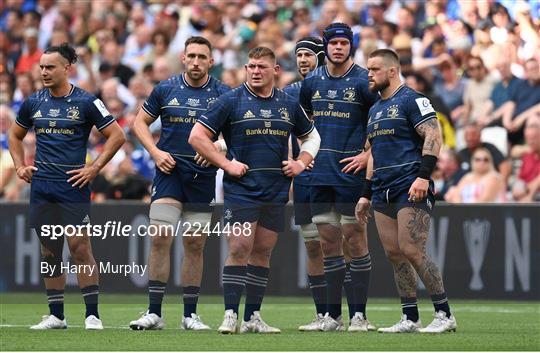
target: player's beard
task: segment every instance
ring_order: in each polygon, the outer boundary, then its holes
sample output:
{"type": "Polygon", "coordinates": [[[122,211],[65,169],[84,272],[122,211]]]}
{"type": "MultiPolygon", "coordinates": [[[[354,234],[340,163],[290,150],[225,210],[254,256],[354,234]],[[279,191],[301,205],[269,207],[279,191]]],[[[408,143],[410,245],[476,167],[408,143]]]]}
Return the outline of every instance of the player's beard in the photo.
{"type": "Polygon", "coordinates": [[[188,70],[187,73],[188,76],[191,80],[196,81],[200,81],[206,75],[204,71],[200,70],[197,72],[191,71],[193,70],[188,70]]]}
{"type": "Polygon", "coordinates": [[[390,82],[389,78],[386,78],[385,80],[377,84],[375,81],[373,86],[369,86],[369,90],[372,92],[380,92],[384,90],[388,87],[390,86],[390,82]]]}

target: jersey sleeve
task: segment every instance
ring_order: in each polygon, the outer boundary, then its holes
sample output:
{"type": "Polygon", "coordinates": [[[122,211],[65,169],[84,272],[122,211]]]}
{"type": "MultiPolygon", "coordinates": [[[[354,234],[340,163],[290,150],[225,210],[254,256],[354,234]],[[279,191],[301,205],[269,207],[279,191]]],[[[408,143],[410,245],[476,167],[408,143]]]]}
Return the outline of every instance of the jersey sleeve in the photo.
{"type": "Polygon", "coordinates": [[[16,123],[23,128],[28,130],[29,129],[33,126],[33,122],[31,114],[32,114],[31,107],[31,103],[28,99],[23,102],[23,103],[20,108],[16,119],[16,123]]]}
{"type": "Polygon", "coordinates": [[[155,120],[160,116],[161,102],[160,98],[162,95],[161,93],[162,89],[162,85],[157,85],[152,91],[149,97],[145,101],[142,106],[142,109],[155,120]]]}
{"type": "Polygon", "coordinates": [[[100,98],[92,97],[87,105],[87,112],[88,116],[87,117],[90,122],[100,131],[108,126],[113,123],[115,119],[110,113],[100,98]]]}
{"type": "Polygon", "coordinates": [[[217,136],[222,129],[229,120],[230,118],[231,104],[229,104],[227,99],[223,97],[219,97],[208,109],[204,114],[200,116],[197,122],[201,124],[210,130],[217,136]]]}
{"type": "Polygon", "coordinates": [[[313,114],[313,109],[311,100],[312,94],[311,89],[309,83],[309,81],[305,80],[304,80],[302,84],[300,89],[299,100],[300,104],[305,111],[305,112],[309,114],[313,114]]]}
{"type": "Polygon", "coordinates": [[[407,107],[408,111],[407,118],[415,129],[421,124],[431,119],[436,118],[436,113],[434,109],[431,104],[430,100],[426,97],[418,95],[414,95],[407,99],[409,100],[407,107]]]}
{"type": "Polygon", "coordinates": [[[293,129],[294,135],[300,138],[304,136],[309,134],[314,128],[314,124],[308,117],[304,109],[300,104],[296,103],[295,106],[295,114],[294,119],[295,125],[293,129]]]}

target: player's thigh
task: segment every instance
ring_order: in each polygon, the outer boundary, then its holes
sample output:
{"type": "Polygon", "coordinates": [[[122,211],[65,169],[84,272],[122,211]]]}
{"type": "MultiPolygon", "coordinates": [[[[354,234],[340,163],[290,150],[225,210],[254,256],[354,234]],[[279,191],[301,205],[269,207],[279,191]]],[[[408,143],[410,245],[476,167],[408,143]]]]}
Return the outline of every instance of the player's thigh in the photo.
{"type": "Polygon", "coordinates": [[[398,240],[401,251],[405,253],[425,252],[426,244],[429,232],[430,220],[430,214],[425,209],[418,207],[403,207],[398,212],[398,240]]]}
{"type": "Polygon", "coordinates": [[[387,215],[377,211],[374,211],[374,216],[379,237],[380,240],[386,255],[390,260],[395,260],[401,257],[398,239],[398,225],[397,220],[392,218],[387,215]]]}
{"type": "Polygon", "coordinates": [[[226,237],[229,251],[229,254],[235,257],[241,257],[247,259],[252,252],[255,240],[255,234],[257,227],[257,222],[256,221],[252,222],[248,222],[238,223],[231,224],[230,228],[230,232],[222,235],[226,237]]]}
{"type": "Polygon", "coordinates": [[[155,200],[151,204],[149,213],[150,223],[149,227],[157,228],[151,231],[151,242],[153,247],[161,248],[163,247],[168,248],[172,245],[173,237],[177,230],[176,229],[179,225],[179,221],[182,205],[178,200],[171,197],[163,197],[155,200]]]}
{"type": "Polygon", "coordinates": [[[285,217],[285,204],[264,204],[261,208],[261,210],[258,222],[258,228],[263,228],[271,231],[277,233],[284,231],[286,222],[285,217]]]}
{"type": "Polygon", "coordinates": [[[184,172],[182,175],[182,196],[181,200],[184,206],[184,212],[188,211],[196,213],[212,213],[215,197],[215,186],[216,184],[215,173],[204,174],[189,172],[184,172]]]}
{"type": "Polygon", "coordinates": [[[339,224],[339,218],[334,209],[334,197],[335,195],[334,188],[331,186],[314,185],[310,187],[310,202],[311,212],[313,216],[313,223],[320,224],[339,224]]]}
{"type": "Polygon", "coordinates": [[[156,169],[152,187],[151,196],[151,203],[161,199],[170,198],[182,202],[182,193],[183,189],[182,180],[181,174],[177,165],[171,172],[170,174],[166,174],[162,172],[157,168],[156,169]]]}
{"type": "Polygon", "coordinates": [[[278,238],[278,232],[271,230],[260,224],[258,224],[255,230],[253,248],[252,252],[265,255],[270,257],[271,253],[277,242],[278,238]]]}

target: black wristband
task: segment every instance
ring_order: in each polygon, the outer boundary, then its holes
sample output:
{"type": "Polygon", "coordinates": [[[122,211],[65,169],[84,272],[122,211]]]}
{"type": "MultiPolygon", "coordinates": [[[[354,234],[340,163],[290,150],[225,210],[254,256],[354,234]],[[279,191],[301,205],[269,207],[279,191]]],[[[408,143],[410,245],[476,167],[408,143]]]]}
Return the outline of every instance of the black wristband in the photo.
{"type": "Polygon", "coordinates": [[[418,173],[418,177],[424,179],[429,180],[434,169],[435,169],[437,162],[438,158],[436,156],[430,155],[423,155],[421,161],[421,165],[418,173]]]}
{"type": "Polygon", "coordinates": [[[367,200],[371,200],[372,196],[372,181],[368,179],[366,179],[363,185],[363,188],[360,196],[369,199],[367,200]]]}

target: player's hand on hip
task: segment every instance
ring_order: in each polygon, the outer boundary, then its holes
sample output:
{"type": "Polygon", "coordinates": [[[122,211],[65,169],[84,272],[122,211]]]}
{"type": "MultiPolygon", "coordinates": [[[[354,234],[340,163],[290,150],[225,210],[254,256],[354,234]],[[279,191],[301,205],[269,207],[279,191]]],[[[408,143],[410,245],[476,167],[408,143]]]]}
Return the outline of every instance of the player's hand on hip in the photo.
{"type": "Polygon", "coordinates": [[[170,174],[174,168],[176,164],[176,162],[172,156],[167,152],[158,149],[152,156],[154,160],[156,167],[162,172],[166,174],[170,174]]]}
{"type": "Polygon", "coordinates": [[[306,168],[306,170],[310,170],[309,171],[313,170],[315,164],[315,160],[313,159],[308,165],[306,168]]]}
{"type": "Polygon", "coordinates": [[[306,168],[305,163],[300,160],[288,159],[290,160],[284,161],[282,163],[283,167],[282,168],[283,173],[287,176],[290,177],[294,177],[298,175],[303,172],[306,168]]]}
{"type": "Polygon", "coordinates": [[[91,182],[97,176],[99,172],[99,168],[93,165],[87,165],[83,168],[72,170],[65,173],[69,175],[73,175],[67,181],[72,184],[73,187],[77,187],[81,188],[85,186],[91,182]]]}
{"type": "Polygon", "coordinates": [[[16,171],[18,177],[28,183],[30,183],[34,172],[38,170],[38,168],[34,166],[20,166],[16,171]]]}
{"type": "Polygon", "coordinates": [[[363,152],[355,156],[345,158],[339,161],[342,163],[348,163],[342,170],[343,173],[349,173],[358,174],[361,170],[366,168],[368,161],[369,157],[369,153],[363,152]]]}
{"type": "Polygon", "coordinates": [[[359,223],[368,223],[369,219],[371,216],[370,211],[371,205],[370,200],[364,197],[361,197],[357,203],[356,206],[355,210],[355,214],[356,218],[359,223]]]}
{"type": "Polygon", "coordinates": [[[416,178],[416,179],[411,186],[408,192],[409,197],[408,200],[410,202],[420,202],[426,197],[427,197],[429,185],[429,180],[428,180],[421,178],[416,178]]]}
{"type": "Polygon", "coordinates": [[[240,178],[246,174],[249,168],[246,164],[240,162],[234,159],[233,159],[225,166],[224,171],[228,174],[233,177],[240,178]]]}
{"type": "Polygon", "coordinates": [[[194,158],[196,163],[197,164],[203,167],[207,167],[211,165],[211,163],[206,160],[203,156],[198,153],[197,152],[194,158]]]}

